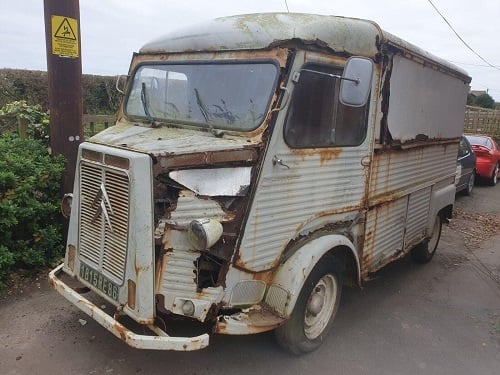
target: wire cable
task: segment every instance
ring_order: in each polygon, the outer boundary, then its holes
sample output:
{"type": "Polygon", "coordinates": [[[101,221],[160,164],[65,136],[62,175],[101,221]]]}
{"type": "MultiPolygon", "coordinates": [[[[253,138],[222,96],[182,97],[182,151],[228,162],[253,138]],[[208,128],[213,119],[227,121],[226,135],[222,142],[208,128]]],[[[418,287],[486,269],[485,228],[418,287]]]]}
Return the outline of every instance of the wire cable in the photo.
{"type": "Polygon", "coordinates": [[[290,13],[289,8],[287,2],[287,0],[284,0],[286,8],[288,13],[290,13]]]}
{"type": "Polygon", "coordinates": [[[453,27],[439,10],[433,3],[431,0],[427,0],[435,10],[441,17],[462,43],[472,52],[490,67],[491,67],[500,71],[500,68],[492,64],[485,59],[479,54],[470,46],[469,46],[453,27]]]}
{"type": "MultiPolygon", "coordinates": [[[[489,68],[492,66],[481,64],[477,64],[461,62],[451,60],[447,60],[451,63],[462,65],[477,67],[484,67],[489,68]]],[[[500,68],[500,66],[496,66],[494,67],[500,68]]]]}

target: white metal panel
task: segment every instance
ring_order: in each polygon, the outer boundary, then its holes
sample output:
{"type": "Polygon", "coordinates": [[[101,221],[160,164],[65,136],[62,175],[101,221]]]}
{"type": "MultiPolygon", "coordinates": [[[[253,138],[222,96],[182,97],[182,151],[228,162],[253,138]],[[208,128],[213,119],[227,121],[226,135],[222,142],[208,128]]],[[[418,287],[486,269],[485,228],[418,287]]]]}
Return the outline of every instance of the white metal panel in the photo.
{"type": "Polygon", "coordinates": [[[425,135],[431,139],[446,138],[459,138],[463,133],[464,111],[469,85],[461,80],[400,56],[394,56],[390,87],[388,124],[392,139],[404,142],[415,139],[417,135],[425,135]]]}
{"type": "Polygon", "coordinates": [[[403,252],[403,241],[405,226],[405,219],[408,200],[408,196],[392,202],[378,206],[368,212],[366,225],[365,244],[362,259],[362,270],[364,276],[370,272],[374,272],[386,264],[399,253],[403,252]]]}
{"type": "MultiPolygon", "coordinates": [[[[76,246],[78,255],[75,259],[75,273],[78,273],[82,263],[89,259],[93,260],[89,265],[118,283],[119,290],[118,301],[109,300],[112,303],[125,305],[125,309],[132,318],[141,323],[150,322],[154,319],[154,297],[151,292],[154,287],[153,222],[152,177],[152,165],[150,155],[88,143],[81,143],[79,150],[78,165],[75,182],[73,208],[68,239],[68,246],[76,246]],[[128,279],[137,285],[135,308],[128,306],[128,279]],[[95,199],[98,204],[101,197],[101,182],[105,187],[110,200],[106,204],[106,213],[99,211],[99,205],[94,204],[95,199]],[[108,157],[123,159],[123,169],[107,163],[108,157]],[[94,153],[96,159],[84,161],[83,150],[94,153]],[[92,184],[91,179],[96,179],[98,183],[92,184]],[[93,246],[87,250],[85,246],[93,246]],[[108,218],[102,217],[108,214],[108,218]],[[113,228],[111,232],[110,223],[113,228]]],[[[102,291],[96,290],[97,293],[109,299],[102,291]]],[[[84,280],[80,280],[88,285],[84,280]]]]}
{"type": "Polygon", "coordinates": [[[344,148],[337,158],[323,164],[319,154],[307,157],[302,154],[295,154],[291,153],[282,157],[285,164],[289,165],[290,169],[278,166],[270,166],[274,173],[270,173],[261,180],[245,230],[245,234],[240,249],[240,262],[250,269],[261,270],[271,267],[288,242],[296,235],[301,226],[317,217],[331,213],[354,210],[360,207],[364,189],[364,174],[361,170],[360,160],[363,156],[362,151],[356,148],[344,148]]]}
{"type": "Polygon", "coordinates": [[[410,194],[406,219],[405,245],[404,246],[405,250],[421,241],[425,237],[429,211],[429,206],[431,194],[431,187],[429,187],[410,194]]]}
{"type": "Polygon", "coordinates": [[[165,308],[178,314],[182,314],[182,308],[176,302],[179,298],[183,300],[192,300],[192,302],[201,306],[200,310],[197,307],[193,317],[201,321],[204,320],[209,309],[213,303],[218,303],[221,299],[224,291],[222,286],[204,288],[202,292],[198,292],[196,271],[196,261],[200,257],[200,253],[195,251],[174,249],[168,252],[162,259],[162,265],[158,268],[163,271],[159,278],[156,293],[164,295],[165,308]]]}
{"type": "Polygon", "coordinates": [[[126,147],[130,149],[145,153],[158,155],[167,154],[171,155],[193,153],[203,151],[212,151],[241,149],[258,143],[258,141],[241,137],[239,138],[228,138],[230,137],[219,138],[214,136],[208,132],[198,130],[180,129],[162,126],[163,127],[154,128],[127,123],[117,123],[117,124],[93,136],[89,141],[120,147],[126,147]]]}
{"type": "Polygon", "coordinates": [[[193,192],[186,190],[182,190],[179,194],[176,209],[170,213],[170,218],[165,221],[171,225],[186,226],[193,220],[198,219],[209,218],[223,222],[229,221],[233,218],[233,214],[224,212],[219,203],[210,199],[202,199],[196,196],[193,192]]]}
{"type": "Polygon", "coordinates": [[[250,184],[251,174],[251,167],[237,167],[233,168],[196,169],[171,171],[169,175],[172,179],[200,195],[215,196],[244,196],[246,193],[250,184]]]}
{"type": "Polygon", "coordinates": [[[301,39],[312,43],[316,41],[321,45],[336,51],[366,56],[375,56],[378,52],[377,41],[382,40],[382,31],[377,24],[371,21],[333,16],[295,13],[263,13],[231,16],[220,18],[172,32],[143,46],[139,52],[144,53],[162,53],[167,52],[257,49],[267,48],[280,41],[286,41],[294,39],[301,39]]]}
{"type": "MultiPolygon", "coordinates": [[[[279,114],[266,157],[261,175],[242,238],[237,261],[240,267],[255,271],[261,271],[273,267],[279,260],[280,256],[290,241],[298,236],[300,232],[305,226],[319,218],[329,216],[339,221],[346,220],[363,207],[367,172],[367,167],[363,167],[362,160],[368,155],[369,135],[361,146],[308,149],[292,149],[284,142],[282,126],[286,116],[286,110],[282,110],[279,114]],[[275,157],[282,160],[282,165],[272,162],[275,157]]],[[[331,62],[319,54],[298,52],[293,70],[299,70],[307,60],[319,63],[331,62]]],[[[292,96],[294,84],[289,82],[288,89],[292,96]]],[[[307,228],[313,230],[319,228],[307,228]]]]}

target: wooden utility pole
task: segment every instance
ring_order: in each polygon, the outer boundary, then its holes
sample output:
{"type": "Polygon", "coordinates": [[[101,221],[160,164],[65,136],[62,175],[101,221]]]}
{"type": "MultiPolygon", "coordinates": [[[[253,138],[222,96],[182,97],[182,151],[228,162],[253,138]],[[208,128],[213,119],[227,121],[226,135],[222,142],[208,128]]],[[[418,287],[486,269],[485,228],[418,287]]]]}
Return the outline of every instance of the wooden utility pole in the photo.
{"type": "Polygon", "coordinates": [[[66,159],[66,169],[63,181],[63,193],[73,192],[73,181],[75,172],[78,147],[83,140],[82,119],[82,80],[80,27],[79,0],[44,0],[44,9],[49,96],[51,149],[54,155],[63,154],[66,159]]]}

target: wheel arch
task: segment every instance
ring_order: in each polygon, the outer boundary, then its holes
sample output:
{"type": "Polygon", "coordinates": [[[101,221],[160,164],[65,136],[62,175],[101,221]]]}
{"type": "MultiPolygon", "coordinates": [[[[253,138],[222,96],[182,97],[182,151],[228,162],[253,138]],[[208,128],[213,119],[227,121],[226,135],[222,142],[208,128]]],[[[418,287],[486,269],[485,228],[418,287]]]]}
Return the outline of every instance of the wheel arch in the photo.
{"type": "Polygon", "coordinates": [[[332,256],[341,260],[346,278],[344,279],[349,283],[360,285],[361,279],[360,264],[356,249],[352,242],[345,236],[338,234],[328,234],[315,238],[307,242],[297,250],[283,263],[279,267],[275,273],[270,287],[266,296],[266,304],[277,312],[281,317],[288,317],[292,312],[300,292],[306,280],[316,265],[326,256],[332,256]]]}
{"type": "Polygon", "coordinates": [[[427,224],[427,233],[430,233],[434,224],[435,217],[439,216],[442,221],[446,221],[452,218],[453,205],[455,200],[456,188],[454,184],[451,184],[437,189],[433,189],[431,196],[431,200],[427,224]]]}

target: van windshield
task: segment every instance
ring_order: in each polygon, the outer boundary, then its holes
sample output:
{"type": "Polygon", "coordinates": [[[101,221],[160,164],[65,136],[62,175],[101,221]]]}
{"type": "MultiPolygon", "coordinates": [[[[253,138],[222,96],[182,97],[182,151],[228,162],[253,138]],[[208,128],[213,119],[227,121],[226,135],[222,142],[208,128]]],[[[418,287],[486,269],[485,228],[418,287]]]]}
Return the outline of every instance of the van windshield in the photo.
{"type": "Polygon", "coordinates": [[[272,62],[233,62],[209,62],[162,64],[142,64],[134,73],[132,86],[125,101],[125,114],[131,118],[152,119],[162,122],[208,127],[238,131],[250,131],[256,129],[263,121],[268,110],[278,77],[278,66],[272,62]]]}

